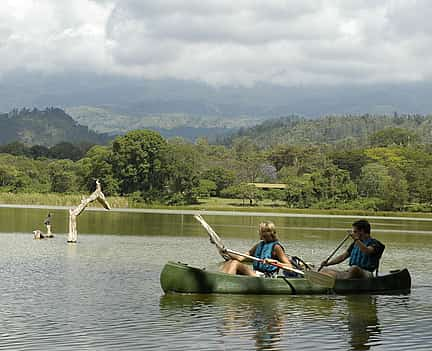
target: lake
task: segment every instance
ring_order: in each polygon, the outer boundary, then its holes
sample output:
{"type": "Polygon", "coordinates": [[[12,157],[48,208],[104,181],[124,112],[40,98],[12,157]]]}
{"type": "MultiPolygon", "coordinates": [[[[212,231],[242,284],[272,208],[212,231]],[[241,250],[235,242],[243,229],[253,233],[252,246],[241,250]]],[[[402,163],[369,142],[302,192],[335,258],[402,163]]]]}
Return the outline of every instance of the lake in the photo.
{"type": "MultiPolygon", "coordinates": [[[[44,229],[43,222],[48,209],[0,208],[0,230],[3,241],[0,247],[1,301],[0,349],[17,350],[302,350],[432,350],[432,279],[429,273],[432,267],[432,220],[371,218],[373,236],[387,244],[380,271],[406,267],[411,271],[413,285],[411,293],[406,295],[314,296],[171,295],[164,295],[160,287],[159,275],[166,261],[179,261],[200,267],[216,268],[221,259],[204,230],[190,214],[86,211],[78,217],[78,244],[66,244],[68,215],[65,209],[52,210],[54,239],[33,240],[31,230],[44,229]]],[[[245,252],[258,240],[257,225],[263,219],[273,220],[287,252],[317,264],[327,257],[344,237],[356,217],[314,217],[255,215],[205,215],[204,219],[219,233],[229,248],[245,252]]]]}

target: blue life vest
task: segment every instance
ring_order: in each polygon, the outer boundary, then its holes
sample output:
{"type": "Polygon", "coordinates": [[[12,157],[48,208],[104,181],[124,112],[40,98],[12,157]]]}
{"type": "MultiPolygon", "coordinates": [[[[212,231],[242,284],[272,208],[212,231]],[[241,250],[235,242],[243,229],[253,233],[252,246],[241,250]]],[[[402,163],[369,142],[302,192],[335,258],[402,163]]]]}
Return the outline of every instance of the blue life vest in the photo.
{"type": "MultiPolygon", "coordinates": [[[[268,242],[260,241],[257,246],[255,250],[254,256],[261,259],[271,259],[274,257],[272,256],[274,245],[278,244],[283,248],[279,241],[268,242]]],[[[267,274],[273,274],[277,272],[279,268],[274,266],[255,261],[253,263],[253,269],[267,274]]]]}
{"type": "Polygon", "coordinates": [[[348,251],[350,254],[349,266],[353,266],[354,265],[371,272],[375,271],[379,265],[379,260],[381,256],[385,246],[377,240],[370,237],[368,240],[362,241],[364,245],[369,246],[373,246],[375,250],[374,254],[370,255],[363,253],[358,246],[353,244],[349,247],[348,251]]]}

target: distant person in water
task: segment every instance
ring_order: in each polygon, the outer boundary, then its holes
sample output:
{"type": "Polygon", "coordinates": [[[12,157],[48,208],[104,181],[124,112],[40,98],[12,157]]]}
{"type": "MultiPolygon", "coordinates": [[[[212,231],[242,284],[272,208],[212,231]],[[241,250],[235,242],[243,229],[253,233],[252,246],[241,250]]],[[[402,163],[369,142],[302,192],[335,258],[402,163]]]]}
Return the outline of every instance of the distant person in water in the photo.
{"type": "Polygon", "coordinates": [[[361,278],[369,278],[373,277],[373,272],[377,270],[379,266],[379,261],[384,250],[385,246],[377,240],[371,237],[371,226],[367,220],[360,220],[353,223],[352,226],[351,236],[353,241],[346,251],[340,255],[330,260],[321,262],[321,266],[325,267],[338,264],[349,258],[349,270],[342,271],[326,268],[322,269],[321,273],[327,274],[335,277],[338,279],[361,278]]]}
{"type": "MultiPolygon", "coordinates": [[[[246,254],[268,261],[266,262],[278,261],[288,268],[293,268],[293,267],[290,261],[278,239],[274,223],[269,221],[265,221],[259,224],[259,232],[260,241],[249,250],[246,254]]],[[[280,268],[271,265],[254,261],[252,267],[241,262],[245,260],[244,257],[233,254],[229,254],[230,258],[222,267],[222,272],[232,274],[236,274],[254,276],[265,276],[270,277],[276,275],[280,268]]]]}

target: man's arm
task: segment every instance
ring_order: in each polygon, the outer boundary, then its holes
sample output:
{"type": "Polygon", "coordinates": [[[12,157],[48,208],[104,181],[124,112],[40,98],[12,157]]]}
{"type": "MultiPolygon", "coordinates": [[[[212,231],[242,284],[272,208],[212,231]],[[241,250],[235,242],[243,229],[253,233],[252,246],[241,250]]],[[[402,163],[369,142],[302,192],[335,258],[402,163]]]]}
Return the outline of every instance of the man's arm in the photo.
{"type": "Polygon", "coordinates": [[[328,261],[326,260],[321,263],[322,268],[323,267],[326,266],[335,265],[340,263],[347,259],[350,255],[348,251],[346,251],[341,254],[342,255],[337,256],[332,259],[328,261]]]}
{"type": "Polygon", "coordinates": [[[354,240],[350,247],[350,248],[354,246],[352,245],[357,245],[362,253],[369,255],[372,255],[376,253],[375,247],[373,246],[366,246],[360,239],[359,234],[353,233],[352,232],[351,236],[353,239],[354,240]]]}
{"type": "Polygon", "coordinates": [[[376,251],[374,246],[366,246],[363,242],[358,239],[355,239],[354,244],[358,246],[361,252],[368,255],[372,255],[376,253],[376,251]]]}

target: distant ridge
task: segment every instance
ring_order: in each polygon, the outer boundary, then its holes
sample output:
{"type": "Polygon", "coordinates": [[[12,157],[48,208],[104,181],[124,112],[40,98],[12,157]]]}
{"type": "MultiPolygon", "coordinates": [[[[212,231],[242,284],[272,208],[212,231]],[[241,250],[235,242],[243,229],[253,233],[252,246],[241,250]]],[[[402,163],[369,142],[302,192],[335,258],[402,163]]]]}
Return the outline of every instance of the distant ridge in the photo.
{"type": "Polygon", "coordinates": [[[132,115],[117,113],[107,108],[87,106],[77,106],[75,107],[69,107],[65,109],[68,114],[79,123],[88,127],[97,132],[112,135],[123,134],[131,130],[142,129],[149,129],[157,131],[166,138],[181,137],[193,141],[200,137],[204,137],[214,141],[217,137],[229,135],[237,131],[241,127],[249,127],[257,124],[262,120],[250,117],[246,118],[238,117],[237,118],[217,116],[197,116],[185,114],[169,114],[132,115]]]}
{"type": "Polygon", "coordinates": [[[22,108],[21,110],[16,109],[4,114],[0,114],[0,144],[6,144],[17,141],[29,146],[36,145],[41,145],[49,147],[62,142],[78,143],[85,142],[97,144],[106,144],[110,138],[105,134],[100,134],[90,130],[88,127],[80,125],[70,116],[63,110],[59,108],[50,107],[43,110],[22,108]]]}
{"type": "Polygon", "coordinates": [[[309,119],[297,116],[291,116],[268,120],[256,126],[249,128],[243,128],[226,140],[229,144],[233,139],[241,137],[248,137],[260,147],[266,147],[281,144],[336,144],[342,142],[350,143],[359,147],[365,146],[369,142],[369,138],[374,134],[385,129],[392,128],[404,129],[412,132],[418,137],[419,141],[428,144],[432,143],[432,116],[426,116],[415,114],[400,115],[395,113],[391,115],[372,115],[368,114],[360,115],[349,115],[327,116],[316,119],[309,119]]]}

